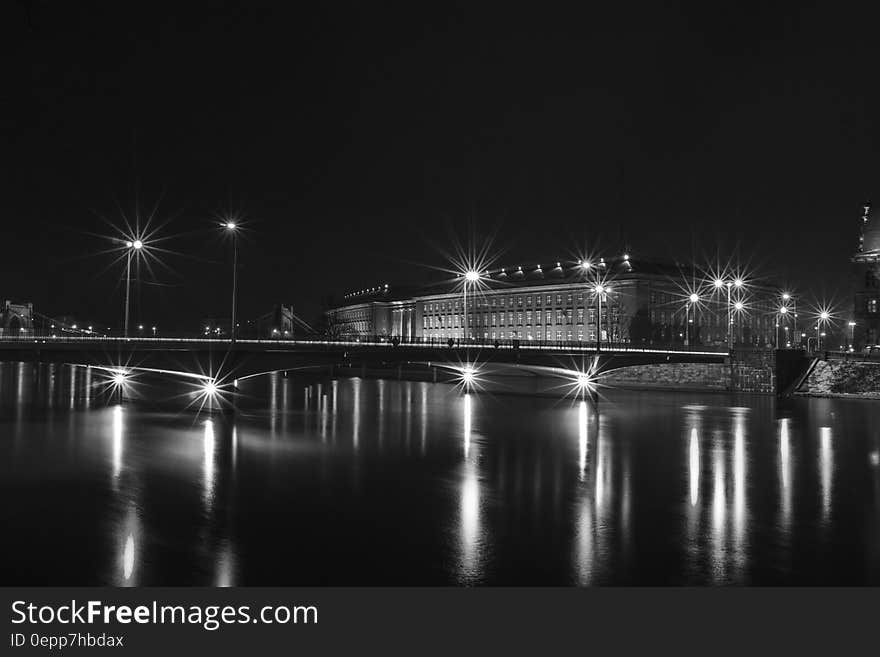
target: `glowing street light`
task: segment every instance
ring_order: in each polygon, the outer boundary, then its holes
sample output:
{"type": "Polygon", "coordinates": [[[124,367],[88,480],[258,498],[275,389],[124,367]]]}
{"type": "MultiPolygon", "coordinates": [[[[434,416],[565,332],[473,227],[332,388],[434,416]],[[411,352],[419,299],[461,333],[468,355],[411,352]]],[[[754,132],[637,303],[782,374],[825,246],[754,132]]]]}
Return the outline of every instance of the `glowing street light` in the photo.
{"type": "Polygon", "coordinates": [[[474,284],[480,280],[480,276],[479,272],[471,269],[464,273],[463,296],[463,312],[462,333],[465,343],[467,343],[468,337],[468,323],[467,292],[468,284],[474,284]]]}
{"type": "Polygon", "coordinates": [[[792,317],[793,323],[793,330],[796,335],[797,331],[797,320],[798,316],[797,311],[797,301],[796,297],[789,292],[785,291],[781,294],[781,297],[785,306],[788,306],[788,303],[791,302],[793,315],[792,317]]]}
{"type": "Polygon", "coordinates": [[[818,313],[816,324],[816,347],[817,351],[821,349],[821,337],[825,335],[824,331],[820,334],[821,326],[825,324],[830,320],[831,314],[827,310],[823,310],[818,313]]]}
{"type": "MultiPolygon", "coordinates": [[[[776,330],[776,349],[779,349],[779,332],[780,322],[787,316],[788,312],[788,306],[783,305],[778,308],[775,328],[776,330]]],[[[787,331],[789,327],[785,326],[785,330],[787,331]]],[[[782,297],[785,298],[785,295],[782,297]]]]}
{"type": "Polygon", "coordinates": [[[131,275],[131,266],[132,256],[144,247],[144,243],[140,239],[130,240],[125,242],[127,249],[126,280],[125,314],[124,323],[124,336],[128,337],[130,299],[131,275]]]}
{"type": "Polygon", "coordinates": [[[238,225],[233,221],[227,221],[220,224],[226,232],[232,236],[233,248],[233,274],[232,297],[231,328],[231,343],[235,344],[236,338],[236,314],[237,286],[237,245],[238,225]]]}
{"type": "Polygon", "coordinates": [[[601,347],[602,335],[602,302],[607,300],[607,293],[610,292],[610,288],[600,282],[594,285],[593,292],[597,300],[597,311],[598,309],[596,324],[597,322],[596,349],[598,352],[601,347]]]}
{"type": "MultiPolygon", "coordinates": [[[[733,310],[735,306],[732,302],[732,288],[741,289],[745,284],[744,279],[739,276],[732,280],[725,280],[720,277],[714,278],[713,283],[715,290],[719,291],[726,287],[727,293],[727,337],[728,349],[733,349],[733,336],[732,332],[733,320],[733,310]]],[[[742,302],[738,301],[737,303],[740,307],[735,309],[742,310],[742,302]]]]}
{"type": "Polygon", "coordinates": [[[849,350],[852,351],[854,350],[854,329],[856,325],[856,321],[848,321],[848,325],[850,328],[850,341],[849,350]]]}
{"type": "Polygon", "coordinates": [[[699,295],[695,293],[691,293],[688,298],[688,301],[685,307],[686,311],[685,336],[684,345],[689,347],[689,328],[690,318],[689,318],[691,306],[699,302],[699,295]]]}

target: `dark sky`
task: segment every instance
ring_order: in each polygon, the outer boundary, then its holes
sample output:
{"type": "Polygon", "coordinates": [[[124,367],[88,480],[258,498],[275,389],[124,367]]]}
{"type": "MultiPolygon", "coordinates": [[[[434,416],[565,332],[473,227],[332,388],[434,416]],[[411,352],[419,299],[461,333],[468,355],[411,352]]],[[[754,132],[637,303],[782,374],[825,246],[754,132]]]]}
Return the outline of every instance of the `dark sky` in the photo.
{"type": "Polygon", "coordinates": [[[693,250],[738,258],[760,273],[795,284],[802,294],[847,301],[848,259],[856,245],[861,204],[874,193],[877,174],[878,59],[880,43],[871,17],[825,5],[775,8],[739,3],[654,4],[651,10],[625,2],[601,11],[584,2],[576,13],[532,3],[530,10],[448,3],[381,4],[289,3],[287,9],[221,3],[167,11],[152,3],[16,3],[2,4],[0,26],[6,67],[0,101],[3,134],[0,206],[0,297],[32,299],[40,311],[119,325],[122,316],[121,263],[112,268],[103,216],[117,225],[139,205],[144,216],[157,201],[169,266],[144,279],[137,321],[183,328],[228,311],[230,252],[215,228],[217,214],[238,209],[250,220],[241,251],[242,316],[255,316],[279,301],[293,303],[307,320],[319,312],[321,297],[377,284],[431,280],[458,240],[497,229],[496,246],[507,250],[499,265],[571,258],[585,246],[615,252],[626,242],[634,255],[688,257],[693,250]]]}

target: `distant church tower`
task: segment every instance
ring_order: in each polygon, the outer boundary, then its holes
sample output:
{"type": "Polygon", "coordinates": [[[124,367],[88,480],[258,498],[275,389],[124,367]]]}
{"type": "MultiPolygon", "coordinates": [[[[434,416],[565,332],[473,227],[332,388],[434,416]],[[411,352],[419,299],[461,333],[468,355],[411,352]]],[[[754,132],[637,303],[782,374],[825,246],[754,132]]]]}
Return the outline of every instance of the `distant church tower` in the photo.
{"type": "Polygon", "coordinates": [[[880,220],[870,215],[871,203],[864,204],[858,250],[852,258],[854,299],[853,320],[857,324],[854,328],[854,347],[858,350],[868,346],[880,344],[880,220]]]}

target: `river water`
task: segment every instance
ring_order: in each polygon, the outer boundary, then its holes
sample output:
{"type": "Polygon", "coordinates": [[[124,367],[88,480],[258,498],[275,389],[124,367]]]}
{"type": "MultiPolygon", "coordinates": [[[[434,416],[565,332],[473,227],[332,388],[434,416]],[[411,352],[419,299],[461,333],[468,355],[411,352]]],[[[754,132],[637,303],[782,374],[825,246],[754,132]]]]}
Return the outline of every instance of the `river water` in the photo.
{"type": "Polygon", "coordinates": [[[0,580],[5,585],[335,585],[880,584],[880,403],[854,400],[800,399],[784,402],[768,397],[605,390],[597,408],[571,399],[463,393],[450,384],[272,375],[241,383],[243,396],[237,415],[199,412],[183,408],[191,396],[168,387],[163,404],[138,402],[144,391],[128,390],[125,402],[105,391],[105,377],[90,368],[9,363],[0,365],[0,516],[3,528],[0,580]]]}

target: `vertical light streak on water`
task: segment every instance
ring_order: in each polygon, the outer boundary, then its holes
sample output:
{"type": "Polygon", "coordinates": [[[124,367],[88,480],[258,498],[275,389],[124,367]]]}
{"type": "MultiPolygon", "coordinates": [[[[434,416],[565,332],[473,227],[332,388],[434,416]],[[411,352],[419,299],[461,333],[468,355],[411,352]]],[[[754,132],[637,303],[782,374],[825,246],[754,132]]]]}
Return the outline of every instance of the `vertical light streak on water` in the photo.
{"type": "Polygon", "coordinates": [[[315,423],[316,431],[320,423],[321,403],[323,394],[323,383],[317,383],[315,387],[315,391],[313,395],[313,403],[315,414],[315,423]]]}
{"type": "Polygon", "coordinates": [[[832,433],[831,427],[820,427],[820,464],[822,507],[822,523],[826,530],[830,519],[832,500],[833,470],[832,433]]]}
{"type": "Polygon", "coordinates": [[[412,389],[413,383],[407,383],[405,391],[405,402],[404,407],[402,410],[405,416],[405,441],[407,453],[408,455],[410,453],[413,419],[412,396],[412,389]]]}
{"type": "Polygon", "coordinates": [[[601,523],[603,519],[603,512],[606,500],[607,489],[610,484],[610,474],[608,470],[608,448],[603,429],[603,423],[600,419],[597,429],[596,457],[595,496],[595,503],[597,520],[601,523]]]}
{"type": "Polygon", "coordinates": [[[118,486],[118,480],[121,474],[122,468],[124,429],[124,421],[123,408],[120,404],[113,408],[112,450],[112,461],[114,486],[118,486]]]}
{"type": "Polygon", "coordinates": [[[421,382],[421,389],[420,413],[421,423],[421,456],[425,456],[426,452],[427,436],[428,418],[427,383],[421,382]]]}
{"type": "Polygon", "coordinates": [[[87,409],[90,405],[91,399],[92,377],[92,367],[87,367],[85,372],[84,395],[84,404],[87,409]]]}
{"type": "Polygon", "coordinates": [[[55,384],[56,370],[55,364],[49,364],[48,389],[48,401],[47,405],[50,410],[54,407],[55,388],[55,384]]]}
{"type": "Polygon", "coordinates": [[[736,409],[734,417],[734,490],[733,528],[733,563],[736,581],[741,584],[747,561],[747,535],[746,531],[747,517],[746,479],[747,475],[747,459],[745,449],[745,413],[740,409],[736,409]]]}
{"type": "Polygon", "coordinates": [[[330,412],[331,422],[331,428],[330,430],[331,438],[335,443],[337,428],[337,419],[338,411],[337,413],[338,395],[338,380],[332,380],[332,400],[330,412]]]}
{"type": "Polygon", "coordinates": [[[19,362],[16,367],[16,403],[20,413],[22,409],[24,400],[24,363],[19,362]]]}
{"type": "Polygon", "coordinates": [[[69,406],[72,411],[75,407],[76,380],[77,370],[77,365],[70,365],[70,380],[69,385],[70,389],[69,396],[69,406]]]}
{"type": "Polygon", "coordinates": [[[141,536],[140,519],[135,502],[129,501],[119,533],[119,553],[117,570],[115,575],[116,585],[126,587],[139,585],[137,568],[139,561],[138,542],[141,536]]]}
{"type": "Polygon", "coordinates": [[[779,421],[779,462],[781,509],[781,525],[784,533],[788,534],[790,532],[792,516],[792,480],[790,454],[790,427],[791,419],[782,417],[779,421]]]}
{"type": "Polygon", "coordinates": [[[352,420],[353,424],[353,434],[352,438],[354,450],[357,451],[359,446],[361,412],[361,390],[362,380],[359,378],[355,378],[352,383],[353,387],[353,416],[352,420]]]}
{"type": "Polygon", "coordinates": [[[276,431],[277,426],[278,404],[277,400],[278,384],[277,386],[278,372],[276,371],[272,371],[269,376],[270,381],[269,402],[269,410],[270,432],[273,439],[278,435],[276,431]]]}
{"type": "Polygon", "coordinates": [[[281,392],[281,423],[282,421],[281,431],[282,435],[287,435],[288,427],[288,421],[290,402],[290,385],[289,378],[283,376],[281,380],[282,381],[281,392]]]}
{"type": "Polygon", "coordinates": [[[322,442],[326,442],[328,435],[327,429],[328,421],[328,396],[325,391],[320,398],[320,433],[322,442]]]}
{"type": "Polygon", "coordinates": [[[588,444],[589,426],[589,416],[586,401],[579,401],[578,418],[579,440],[579,479],[582,483],[585,479],[586,469],[588,444]]]}
{"type": "Polygon", "coordinates": [[[463,418],[464,456],[466,460],[469,456],[471,439],[471,427],[472,405],[472,401],[470,393],[466,393],[463,402],[464,407],[463,418]]]}
{"type": "Polygon", "coordinates": [[[470,435],[472,423],[472,408],[469,394],[465,396],[463,406],[463,425],[465,452],[460,497],[460,545],[459,580],[463,585],[478,582],[482,575],[480,501],[480,490],[477,448],[470,449],[470,435]]]}
{"type": "Polygon", "coordinates": [[[210,513],[213,502],[215,479],[215,438],[213,420],[206,420],[204,424],[203,445],[203,498],[206,514],[210,513]]]}
{"type": "Polygon", "coordinates": [[[232,429],[231,442],[232,443],[231,448],[232,453],[231,456],[231,460],[233,471],[237,469],[238,441],[238,434],[237,425],[233,425],[232,429]]]}
{"type": "Polygon", "coordinates": [[[725,459],[725,452],[722,446],[716,445],[714,449],[713,460],[713,491],[711,541],[712,545],[711,556],[711,570],[715,583],[723,583],[726,579],[726,524],[725,459]]]}
{"type": "Polygon", "coordinates": [[[228,541],[224,540],[218,551],[216,559],[216,569],[214,587],[230,587],[235,585],[235,565],[236,567],[235,555],[228,541]]]}
{"type": "Polygon", "coordinates": [[[691,428],[689,451],[689,463],[690,497],[691,505],[696,506],[699,498],[700,476],[700,452],[698,434],[696,426],[691,428]]]}
{"type": "Polygon", "coordinates": [[[620,487],[621,489],[621,505],[620,516],[621,530],[626,550],[630,548],[631,533],[630,533],[632,506],[632,480],[630,468],[630,455],[628,451],[623,454],[622,463],[622,470],[620,487]]]}
{"type": "Polygon", "coordinates": [[[593,501],[585,488],[581,493],[576,519],[576,548],[574,561],[575,579],[580,586],[587,586],[591,584],[593,579],[595,554],[594,549],[595,544],[593,514],[593,501]]]}
{"type": "Polygon", "coordinates": [[[378,394],[379,398],[378,405],[378,433],[377,437],[380,450],[383,448],[384,444],[385,397],[385,382],[382,378],[377,381],[378,387],[378,394]]]}

